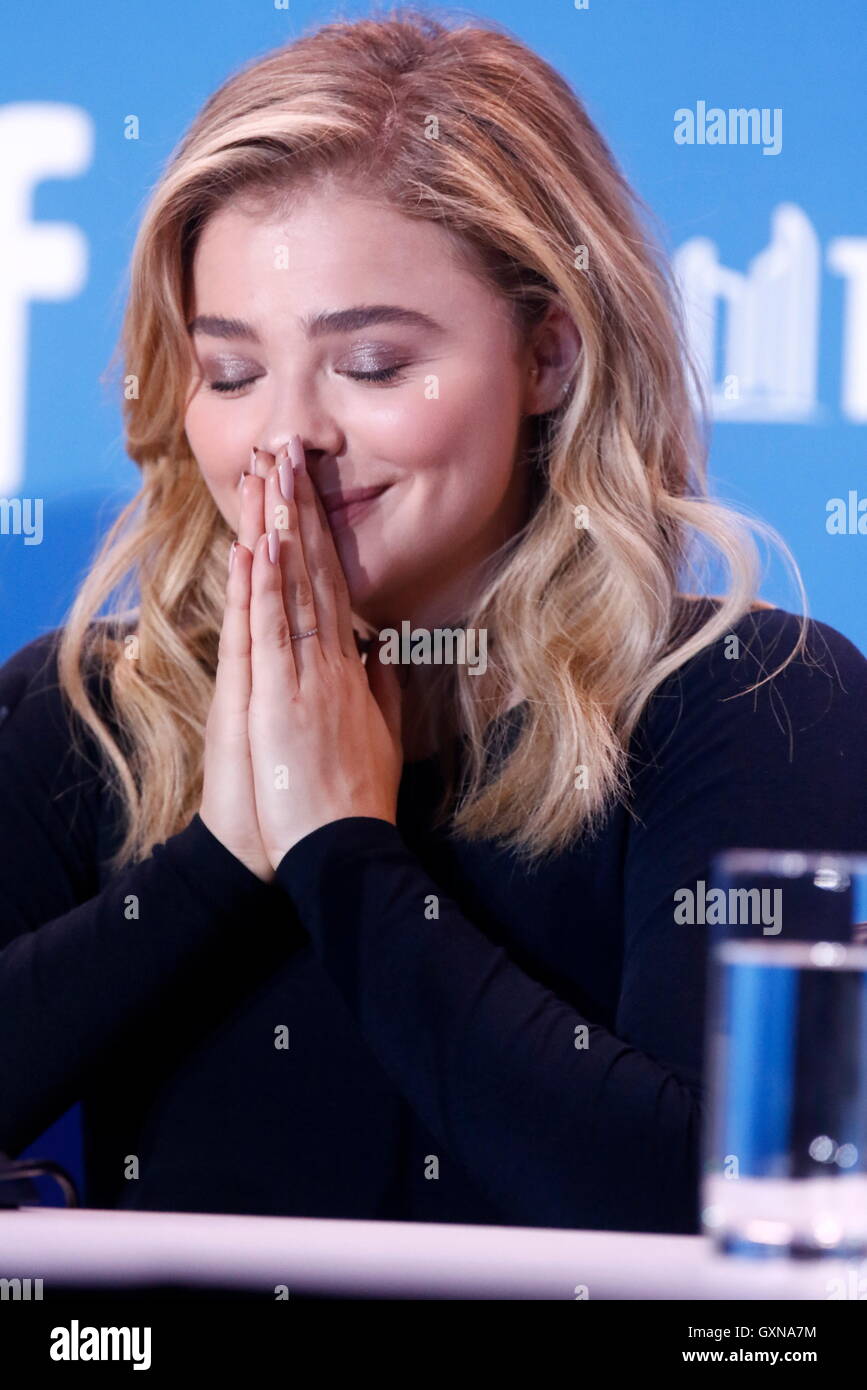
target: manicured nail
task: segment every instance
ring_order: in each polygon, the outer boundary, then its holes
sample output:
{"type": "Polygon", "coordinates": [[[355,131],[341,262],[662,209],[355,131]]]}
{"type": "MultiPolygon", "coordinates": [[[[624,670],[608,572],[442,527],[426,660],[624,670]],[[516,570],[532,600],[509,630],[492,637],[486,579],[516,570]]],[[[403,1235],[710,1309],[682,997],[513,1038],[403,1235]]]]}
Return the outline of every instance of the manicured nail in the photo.
{"type": "Polygon", "coordinates": [[[306,472],[306,463],[305,454],[299,434],[295,434],[291,436],[287,446],[294,470],[299,474],[306,472]]]}
{"type": "Polygon", "coordinates": [[[268,553],[271,563],[276,564],[279,558],[279,537],[276,529],[272,529],[267,534],[268,553]]]}
{"type": "Polygon", "coordinates": [[[228,560],[228,573],[231,574],[233,564],[238,543],[237,540],[233,540],[230,550],[228,560]]]}
{"type": "Polygon", "coordinates": [[[294,477],[287,450],[281,450],[282,457],[278,465],[278,477],[281,494],[285,500],[292,500],[294,493],[294,477]]]}
{"type": "Polygon", "coordinates": [[[265,452],[255,447],[251,450],[251,468],[254,475],[263,479],[267,478],[270,467],[264,456],[265,452]]]}

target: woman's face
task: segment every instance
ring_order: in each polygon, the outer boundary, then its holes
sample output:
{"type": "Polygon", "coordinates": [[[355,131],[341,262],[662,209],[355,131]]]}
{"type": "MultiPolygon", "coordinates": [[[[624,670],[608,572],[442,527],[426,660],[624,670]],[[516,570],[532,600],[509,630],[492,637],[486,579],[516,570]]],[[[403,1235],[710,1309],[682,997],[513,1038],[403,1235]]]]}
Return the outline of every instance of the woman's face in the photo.
{"type": "Polygon", "coordinates": [[[186,435],[208,488],[227,523],[237,531],[240,475],[249,466],[252,445],[273,454],[296,432],[301,436],[311,477],[327,508],[353,489],[385,489],[365,506],[331,513],[329,520],[357,614],[377,629],[409,621],[433,628],[441,618],[457,621],[477,567],[526,520],[527,479],[521,459],[524,416],[551,405],[536,400],[539,377],[528,349],[520,345],[506,305],[460,264],[445,233],[431,222],[413,220],[381,204],[329,188],[308,193],[284,215],[257,214],[237,203],[225,206],[204,226],[194,258],[192,347],[197,364],[185,414],[186,435]]]}

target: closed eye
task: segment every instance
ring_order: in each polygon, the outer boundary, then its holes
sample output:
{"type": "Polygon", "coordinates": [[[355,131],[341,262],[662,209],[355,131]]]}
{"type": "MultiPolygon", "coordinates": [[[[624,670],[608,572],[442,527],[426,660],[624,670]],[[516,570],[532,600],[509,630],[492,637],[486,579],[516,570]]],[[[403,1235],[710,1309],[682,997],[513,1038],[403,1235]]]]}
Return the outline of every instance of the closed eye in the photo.
{"type": "Polygon", "coordinates": [[[359,380],[379,382],[390,380],[395,380],[402,368],[402,364],[397,364],[389,367],[378,369],[372,372],[364,373],[347,371],[343,374],[354,380],[359,380]]]}
{"type": "Polygon", "coordinates": [[[259,378],[253,377],[248,379],[227,381],[216,381],[208,383],[210,390],[218,392],[228,393],[237,391],[244,387],[254,383],[259,378]]]}
{"type": "MultiPolygon", "coordinates": [[[[376,382],[392,381],[397,380],[403,364],[398,364],[386,368],[382,368],[372,372],[355,372],[347,371],[342,374],[353,380],[376,382]]],[[[210,390],[220,393],[234,393],[254,383],[259,377],[246,378],[248,379],[215,381],[208,383],[210,390]]]]}

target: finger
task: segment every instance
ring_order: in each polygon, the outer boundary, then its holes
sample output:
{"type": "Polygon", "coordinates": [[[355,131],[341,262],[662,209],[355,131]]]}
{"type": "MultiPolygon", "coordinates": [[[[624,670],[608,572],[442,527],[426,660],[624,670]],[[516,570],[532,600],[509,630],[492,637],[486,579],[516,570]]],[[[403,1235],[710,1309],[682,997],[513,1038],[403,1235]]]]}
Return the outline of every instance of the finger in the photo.
{"type": "Polygon", "coordinates": [[[249,622],[250,612],[250,580],[252,557],[248,549],[234,542],[227,582],[224,612],[220,635],[213,701],[218,722],[217,734],[234,738],[242,728],[246,737],[247,716],[251,689],[251,646],[249,622]]]}
{"type": "MultiPolygon", "coordinates": [[[[280,563],[270,559],[268,535],[262,535],[257,543],[252,564],[250,615],[252,698],[251,708],[261,702],[263,709],[280,707],[299,692],[299,677],[293,649],[299,644],[291,642],[289,621],[284,604],[280,563]]],[[[267,769],[259,769],[263,776],[267,769]]],[[[271,537],[278,533],[272,529],[271,537]]]]}
{"type": "MultiPolygon", "coordinates": [[[[268,533],[279,556],[279,572],[282,582],[283,601],[290,633],[296,635],[293,645],[299,684],[303,685],[305,672],[313,668],[313,663],[322,659],[322,652],[319,641],[319,633],[314,631],[319,625],[315,594],[305,555],[298,514],[296,494],[292,500],[281,499],[281,511],[279,519],[286,522],[285,528],[271,528],[268,533]],[[301,633],[312,634],[302,638],[301,633]]],[[[298,479],[293,478],[293,492],[298,479]]]]}
{"type": "Polygon", "coordinates": [[[333,610],[339,648],[344,657],[359,657],[353,625],[351,603],[347,581],[321,499],[306,468],[303,449],[296,436],[289,444],[292,460],[300,466],[293,470],[295,477],[296,501],[299,511],[299,522],[309,563],[330,577],[331,606],[333,610]]]}
{"type": "Polygon", "coordinates": [[[264,533],[264,484],[261,478],[251,473],[245,473],[240,482],[240,492],[241,496],[238,526],[238,542],[252,553],[260,535],[264,533]]]}
{"type": "MultiPolygon", "coordinates": [[[[338,599],[333,570],[327,553],[322,525],[316,508],[314,489],[306,471],[296,474],[294,469],[289,466],[282,469],[282,478],[287,481],[291,475],[292,502],[284,504],[294,515],[297,546],[300,537],[300,548],[312,588],[320,651],[326,658],[337,660],[343,657],[338,619],[338,599]]],[[[283,499],[276,469],[273,478],[274,498],[283,499]]],[[[288,593],[287,612],[292,594],[288,593]]],[[[288,546],[283,553],[288,557],[288,546]]]]}
{"type": "Polygon", "coordinates": [[[260,478],[265,479],[270,468],[274,462],[274,455],[269,452],[254,446],[251,450],[251,471],[260,478]]]}
{"type": "MultiPolygon", "coordinates": [[[[305,564],[313,590],[314,626],[318,628],[317,635],[305,639],[297,638],[298,644],[318,642],[322,651],[323,636],[328,642],[336,620],[324,613],[320,604],[328,598],[322,594],[309,567],[309,562],[301,536],[291,465],[281,471],[276,466],[271,469],[265,482],[265,516],[267,532],[275,531],[279,537],[281,578],[283,590],[284,606],[288,616],[293,613],[293,588],[304,579],[298,560],[298,553],[305,564]]],[[[300,675],[311,652],[300,650],[296,654],[296,665],[300,675]]],[[[308,631],[292,626],[291,632],[308,631]]]]}

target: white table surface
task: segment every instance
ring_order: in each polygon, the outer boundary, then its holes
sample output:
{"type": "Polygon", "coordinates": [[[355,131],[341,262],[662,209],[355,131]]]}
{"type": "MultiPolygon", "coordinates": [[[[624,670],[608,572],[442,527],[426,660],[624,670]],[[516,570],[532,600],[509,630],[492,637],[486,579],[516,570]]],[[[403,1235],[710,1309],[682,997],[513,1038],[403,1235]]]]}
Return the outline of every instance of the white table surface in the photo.
{"type": "Polygon", "coordinates": [[[109,1286],[149,1283],[232,1287],[273,1293],[275,1285],[286,1285],[289,1292],[372,1295],[576,1300],[576,1286],[586,1286],[588,1299],[828,1300],[848,1286],[848,1299],[867,1293],[867,1262],[848,1260],[789,1261],[784,1258],[755,1261],[717,1255],[704,1237],[371,1221],[25,1207],[0,1213],[0,1277],[42,1278],[46,1284],[109,1286]]]}

